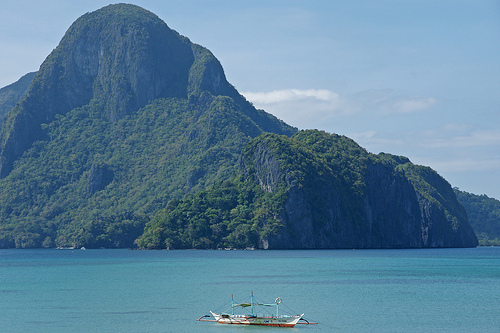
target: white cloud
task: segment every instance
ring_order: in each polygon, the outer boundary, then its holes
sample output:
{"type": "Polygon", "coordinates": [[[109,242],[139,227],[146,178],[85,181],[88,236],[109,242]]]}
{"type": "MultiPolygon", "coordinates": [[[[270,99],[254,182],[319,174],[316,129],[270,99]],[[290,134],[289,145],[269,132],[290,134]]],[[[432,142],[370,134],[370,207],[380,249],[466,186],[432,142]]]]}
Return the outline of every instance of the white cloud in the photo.
{"type": "Polygon", "coordinates": [[[369,140],[374,139],[377,134],[377,132],[372,130],[371,131],[367,131],[358,133],[352,133],[350,136],[353,138],[358,138],[364,140],[369,140]]]}
{"type": "Polygon", "coordinates": [[[470,125],[453,123],[455,124],[445,124],[437,128],[425,131],[413,130],[395,131],[367,130],[363,132],[354,132],[346,134],[363,147],[374,153],[383,151],[398,155],[408,156],[413,163],[430,166],[439,172],[450,173],[479,172],[494,172],[500,169],[500,157],[498,148],[500,144],[500,131],[494,130],[481,130],[473,129],[470,125]]]}
{"type": "Polygon", "coordinates": [[[256,104],[272,104],[308,100],[312,101],[317,100],[327,102],[338,102],[339,98],[338,94],[326,89],[308,89],[304,90],[294,89],[286,89],[284,90],[276,90],[269,92],[248,92],[242,93],[246,98],[256,104]]]}
{"type": "Polygon", "coordinates": [[[441,172],[453,172],[476,171],[483,171],[496,170],[500,169],[500,159],[476,158],[460,158],[456,159],[444,160],[434,159],[426,161],[421,164],[427,165],[431,165],[433,169],[435,169],[441,172]]]}
{"type": "Polygon", "coordinates": [[[434,131],[425,133],[428,138],[424,141],[424,145],[429,148],[454,148],[477,147],[482,147],[500,145],[500,131],[490,130],[477,130],[462,134],[447,133],[445,129],[450,127],[446,126],[442,133],[437,131],[434,131]]]}
{"type": "Polygon", "coordinates": [[[324,122],[328,119],[337,115],[341,115],[348,110],[344,105],[345,101],[341,98],[339,94],[325,89],[307,89],[303,90],[297,89],[285,89],[283,90],[276,90],[268,92],[246,92],[242,93],[245,97],[257,107],[273,114],[291,125],[301,128],[317,128],[324,129],[324,122]]]}
{"type": "Polygon", "coordinates": [[[354,140],[363,147],[370,151],[374,153],[378,153],[382,151],[389,152],[388,148],[400,147],[404,146],[408,146],[408,142],[405,138],[401,136],[389,135],[384,136],[384,134],[373,130],[369,130],[369,131],[353,133],[347,133],[347,136],[354,140]]]}
{"type": "Polygon", "coordinates": [[[396,95],[392,90],[386,89],[369,89],[371,90],[362,91],[347,97],[350,107],[357,109],[360,112],[373,112],[384,115],[399,114],[408,114],[425,110],[437,103],[437,99],[430,97],[414,96],[396,95]]]}
{"type": "Polygon", "coordinates": [[[436,99],[428,97],[429,98],[415,97],[410,98],[406,97],[407,98],[402,98],[393,102],[391,108],[394,112],[403,113],[410,113],[426,109],[436,103],[436,99]]]}
{"type": "Polygon", "coordinates": [[[368,115],[388,115],[407,114],[424,111],[436,103],[436,99],[431,97],[409,96],[397,96],[390,90],[369,90],[350,95],[342,95],[327,89],[284,89],[265,92],[243,92],[242,94],[257,107],[272,113],[292,125],[302,128],[323,128],[326,120],[338,116],[347,117],[355,115],[359,116],[368,115]]]}

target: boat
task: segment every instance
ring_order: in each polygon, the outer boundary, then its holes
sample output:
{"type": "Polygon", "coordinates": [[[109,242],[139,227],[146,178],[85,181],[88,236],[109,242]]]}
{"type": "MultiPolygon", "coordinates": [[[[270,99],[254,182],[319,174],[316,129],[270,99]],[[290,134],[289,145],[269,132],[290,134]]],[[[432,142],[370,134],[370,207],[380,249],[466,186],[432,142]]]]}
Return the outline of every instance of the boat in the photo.
{"type": "Polygon", "coordinates": [[[231,313],[218,313],[210,311],[211,315],[206,315],[199,318],[198,321],[212,321],[221,324],[259,325],[260,326],[289,327],[293,327],[297,324],[302,320],[309,324],[318,324],[316,323],[310,323],[306,320],[302,318],[304,314],[298,315],[292,315],[280,314],[279,308],[282,301],[279,297],[275,299],[274,303],[256,303],[252,291],[249,303],[235,303],[233,297],[231,297],[231,313]],[[276,309],[275,315],[273,314],[257,314],[256,310],[261,307],[275,307],[276,309]],[[239,308],[243,308],[245,309],[250,308],[250,314],[236,314],[234,310],[239,308]],[[213,320],[203,319],[208,317],[213,317],[213,320]]]}

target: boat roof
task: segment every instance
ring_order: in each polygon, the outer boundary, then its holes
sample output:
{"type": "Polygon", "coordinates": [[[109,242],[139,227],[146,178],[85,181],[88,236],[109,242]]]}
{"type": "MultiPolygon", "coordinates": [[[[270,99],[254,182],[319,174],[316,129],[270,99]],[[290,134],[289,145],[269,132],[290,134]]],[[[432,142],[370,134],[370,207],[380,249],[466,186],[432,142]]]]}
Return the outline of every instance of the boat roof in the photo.
{"type": "Polygon", "coordinates": [[[256,303],[239,303],[241,304],[236,304],[232,306],[233,308],[236,307],[240,306],[243,307],[249,307],[253,305],[266,306],[276,306],[276,304],[272,304],[256,303]]]}

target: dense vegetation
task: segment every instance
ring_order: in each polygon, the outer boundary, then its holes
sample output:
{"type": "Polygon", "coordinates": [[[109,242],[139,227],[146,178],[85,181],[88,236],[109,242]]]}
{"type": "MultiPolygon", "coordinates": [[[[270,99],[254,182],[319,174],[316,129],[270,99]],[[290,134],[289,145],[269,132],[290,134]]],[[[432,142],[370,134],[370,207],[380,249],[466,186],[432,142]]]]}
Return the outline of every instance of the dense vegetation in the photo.
{"type": "MultiPolygon", "coordinates": [[[[315,130],[299,131],[290,138],[274,134],[263,134],[251,141],[243,148],[240,167],[238,175],[228,180],[219,182],[206,190],[187,196],[181,200],[174,199],[146,225],[145,232],[139,239],[139,246],[145,248],[194,248],[261,247],[269,236],[276,236],[286,228],[293,233],[285,212],[291,189],[299,190],[304,199],[302,214],[311,214],[313,232],[320,233],[331,226],[324,225],[331,219],[331,209],[338,209],[337,214],[360,230],[356,237],[361,237],[366,232],[366,201],[374,187],[370,173],[374,166],[386,170],[385,176],[406,174],[417,190],[429,202],[445,212],[447,219],[436,219],[433,223],[444,223],[438,228],[445,230],[447,221],[451,220],[456,226],[467,221],[465,211],[458,203],[450,186],[431,169],[413,165],[408,159],[387,154],[374,155],[369,153],[347,137],[315,130]],[[332,203],[332,194],[335,198],[332,203]]],[[[338,222],[334,227],[338,233],[342,233],[338,222]]],[[[376,197],[386,195],[376,190],[376,197]]],[[[417,199],[414,194],[414,204],[418,206],[417,199]]],[[[385,215],[389,219],[399,219],[385,215]]],[[[416,215],[421,216],[418,209],[416,215]]]]}
{"type": "MultiPolygon", "coordinates": [[[[376,157],[368,153],[349,138],[318,131],[301,131],[291,138],[273,134],[263,134],[246,145],[242,152],[242,168],[240,174],[226,181],[218,183],[208,189],[186,197],[181,200],[172,200],[165,209],[160,211],[151,222],[147,224],[144,235],[139,239],[139,246],[146,248],[234,248],[258,247],[260,241],[270,234],[276,234],[284,225],[280,217],[289,189],[287,182],[293,181],[302,187],[306,187],[309,203],[318,215],[323,212],[324,200],[319,194],[319,188],[332,185],[331,177],[338,178],[338,186],[351,187],[356,190],[338,189],[346,195],[345,200],[354,213],[362,198],[358,195],[363,191],[362,170],[366,159],[376,157]],[[279,174],[278,178],[266,185],[255,178],[261,165],[252,161],[257,151],[262,145],[266,147],[277,161],[279,169],[291,170],[288,174],[279,174]],[[356,195],[349,196],[350,192],[356,195]]],[[[271,169],[276,166],[268,165],[271,169]]]]}
{"type": "Polygon", "coordinates": [[[223,248],[236,248],[257,247],[259,239],[274,231],[271,228],[278,228],[282,225],[273,225],[270,221],[279,208],[273,205],[275,201],[272,194],[266,193],[257,185],[253,182],[245,180],[240,176],[223,182],[218,182],[208,189],[185,197],[181,200],[171,200],[165,209],[159,211],[153,220],[147,224],[145,232],[139,239],[138,243],[140,247],[152,249],[171,248],[179,249],[194,248],[200,249],[223,248]]]}
{"type": "Polygon", "coordinates": [[[132,246],[132,241],[140,235],[148,216],[164,206],[171,198],[180,198],[188,192],[196,192],[217,181],[229,178],[236,169],[239,154],[244,143],[260,132],[259,128],[240,112],[238,107],[227,97],[213,97],[206,95],[206,109],[200,110],[199,104],[191,104],[185,99],[159,99],[138,111],[135,115],[126,116],[115,122],[93,114],[94,109],[89,106],[75,109],[44,127],[48,140],[38,141],[17,161],[14,171],[4,179],[0,180],[0,216],[2,223],[0,227],[0,246],[35,247],[45,245],[70,246],[110,246],[95,239],[113,239],[114,244],[122,246],[132,246]],[[114,221],[128,224],[125,231],[111,235],[114,231],[103,227],[95,228],[102,221],[114,221]],[[108,170],[109,178],[101,177],[96,185],[92,185],[95,170],[108,170]]]}
{"type": "Polygon", "coordinates": [[[500,201],[496,199],[488,197],[487,195],[477,195],[462,191],[457,188],[453,188],[458,199],[464,207],[467,212],[470,222],[479,240],[479,245],[484,246],[500,246],[500,201]]]}

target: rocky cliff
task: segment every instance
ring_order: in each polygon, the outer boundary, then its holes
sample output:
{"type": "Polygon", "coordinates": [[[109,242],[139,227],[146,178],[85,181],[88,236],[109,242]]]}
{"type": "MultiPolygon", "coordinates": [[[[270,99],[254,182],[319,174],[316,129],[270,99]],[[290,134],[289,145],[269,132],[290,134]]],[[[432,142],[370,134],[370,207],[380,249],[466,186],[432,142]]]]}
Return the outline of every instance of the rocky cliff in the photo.
{"type": "Polygon", "coordinates": [[[291,138],[268,135],[254,140],[245,153],[242,164],[246,177],[252,178],[265,191],[273,193],[284,192],[286,199],[277,217],[283,225],[280,231],[261,239],[260,247],[268,249],[318,248],[411,248],[434,247],[470,247],[478,244],[463,208],[452,194],[451,186],[441,177],[432,170],[414,165],[407,159],[384,154],[380,155],[369,154],[348,138],[316,131],[302,131],[291,138]]]}

